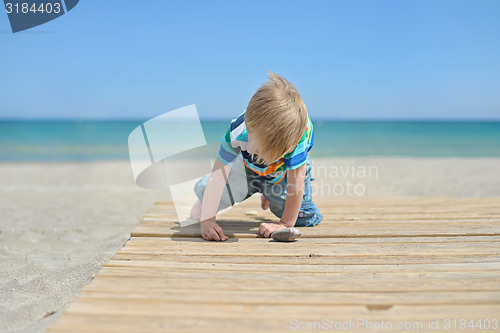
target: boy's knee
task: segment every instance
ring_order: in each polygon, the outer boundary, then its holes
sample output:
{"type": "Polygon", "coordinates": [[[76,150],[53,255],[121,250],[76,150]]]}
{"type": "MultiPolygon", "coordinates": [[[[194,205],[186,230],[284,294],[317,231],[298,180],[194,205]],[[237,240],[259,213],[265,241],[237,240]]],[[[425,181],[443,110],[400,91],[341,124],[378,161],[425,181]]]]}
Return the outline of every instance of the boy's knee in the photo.
{"type": "Polygon", "coordinates": [[[194,189],[195,194],[198,198],[200,202],[203,202],[203,198],[204,194],[208,179],[208,176],[204,176],[195,184],[194,189]]]}

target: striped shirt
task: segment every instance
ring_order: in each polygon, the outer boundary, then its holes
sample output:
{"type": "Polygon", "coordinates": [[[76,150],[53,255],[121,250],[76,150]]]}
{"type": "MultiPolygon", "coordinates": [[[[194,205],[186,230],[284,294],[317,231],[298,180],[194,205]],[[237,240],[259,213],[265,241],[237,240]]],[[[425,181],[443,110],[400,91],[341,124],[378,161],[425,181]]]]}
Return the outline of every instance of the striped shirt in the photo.
{"type": "Polygon", "coordinates": [[[218,154],[218,158],[225,164],[231,166],[236,158],[241,155],[243,159],[245,166],[264,178],[270,183],[278,183],[284,179],[287,171],[295,169],[305,164],[307,159],[308,153],[312,147],[314,142],[314,132],[311,120],[308,118],[307,126],[300,140],[295,148],[292,152],[286,154],[277,161],[268,165],[258,163],[258,157],[252,153],[248,140],[248,136],[244,119],[245,111],[237,118],[232,120],[230,126],[221,142],[218,154]]]}

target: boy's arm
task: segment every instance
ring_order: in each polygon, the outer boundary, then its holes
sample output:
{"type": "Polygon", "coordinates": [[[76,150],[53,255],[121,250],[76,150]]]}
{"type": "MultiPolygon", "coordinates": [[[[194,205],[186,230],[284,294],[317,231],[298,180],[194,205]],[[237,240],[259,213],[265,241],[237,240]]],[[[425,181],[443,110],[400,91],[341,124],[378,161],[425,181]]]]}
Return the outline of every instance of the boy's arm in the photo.
{"type": "Polygon", "coordinates": [[[267,238],[271,236],[273,232],[288,227],[292,227],[295,225],[301,205],[305,187],[306,163],[300,167],[292,170],[287,170],[287,193],[284,211],[279,223],[261,223],[259,230],[260,234],[267,238]]]}
{"type": "Polygon", "coordinates": [[[282,223],[288,227],[292,227],[295,225],[300,209],[304,193],[305,185],[306,163],[300,167],[292,170],[287,171],[287,194],[286,198],[284,211],[280,221],[282,223]]]}
{"type": "Polygon", "coordinates": [[[227,182],[227,178],[231,169],[231,166],[226,165],[217,157],[212,172],[208,180],[205,190],[202,203],[200,223],[201,227],[201,232],[204,239],[209,240],[226,240],[227,238],[220,227],[216,222],[215,216],[225,187],[227,182]]]}

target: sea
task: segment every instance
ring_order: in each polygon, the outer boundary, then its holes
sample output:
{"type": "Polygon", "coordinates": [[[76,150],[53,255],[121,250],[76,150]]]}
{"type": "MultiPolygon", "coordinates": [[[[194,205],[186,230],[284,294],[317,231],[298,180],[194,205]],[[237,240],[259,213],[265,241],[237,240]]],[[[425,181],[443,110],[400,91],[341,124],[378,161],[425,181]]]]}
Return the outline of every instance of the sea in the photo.
{"type": "MultiPolygon", "coordinates": [[[[313,119],[315,134],[314,145],[310,153],[311,157],[394,156],[421,157],[500,157],[500,121],[366,121],[326,120],[313,119]]],[[[144,119],[131,120],[0,120],[0,162],[49,162],[70,161],[129,160],[128,136],[134,129],[142,124],[144,119]]],[[[210,145],[217,145],[224,135],[229,125],[229,121],[217,120],[201,120],[202,126],[206,140],[210,145]]]]}

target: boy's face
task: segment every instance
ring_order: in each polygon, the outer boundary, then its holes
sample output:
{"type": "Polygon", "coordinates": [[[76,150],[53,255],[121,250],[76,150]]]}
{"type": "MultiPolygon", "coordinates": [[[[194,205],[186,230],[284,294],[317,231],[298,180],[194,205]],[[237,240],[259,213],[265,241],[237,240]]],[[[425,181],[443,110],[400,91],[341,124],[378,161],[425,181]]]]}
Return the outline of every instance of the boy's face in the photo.
{"type": "Polygon", "coordinates": [[[247,132],[248,134],[248,140],[252,153],[253,153],[260,156],[259,157],[267,161],[265,152],[264,152],[262,148],[263,146],[262,141],[262,137],[260,137],[251,132],[247,132]]]}
{"type": "MultiPolygon", "coordinates": [[[[263,136],[259,136],[254,133],[247,130],[248,140],[250,147],[251,152],[257,155],[262,159],[268,163],[272,163],[271,159],[267,155],[263,148],[261,148],[265,146],[262,143],[264,139],[263,140],[263,136]]],[[[287,153],[293,152],[294,148],[293,146],[291,149],[286,152],[287,153]]]]}
{"type": "Polygon", "coordinates": [[[260,154],[262,145],[258,137],[252,133],[248,132],[248,140],[250,147],[251,151],[255,154],[259,155],[260,154]]]}

